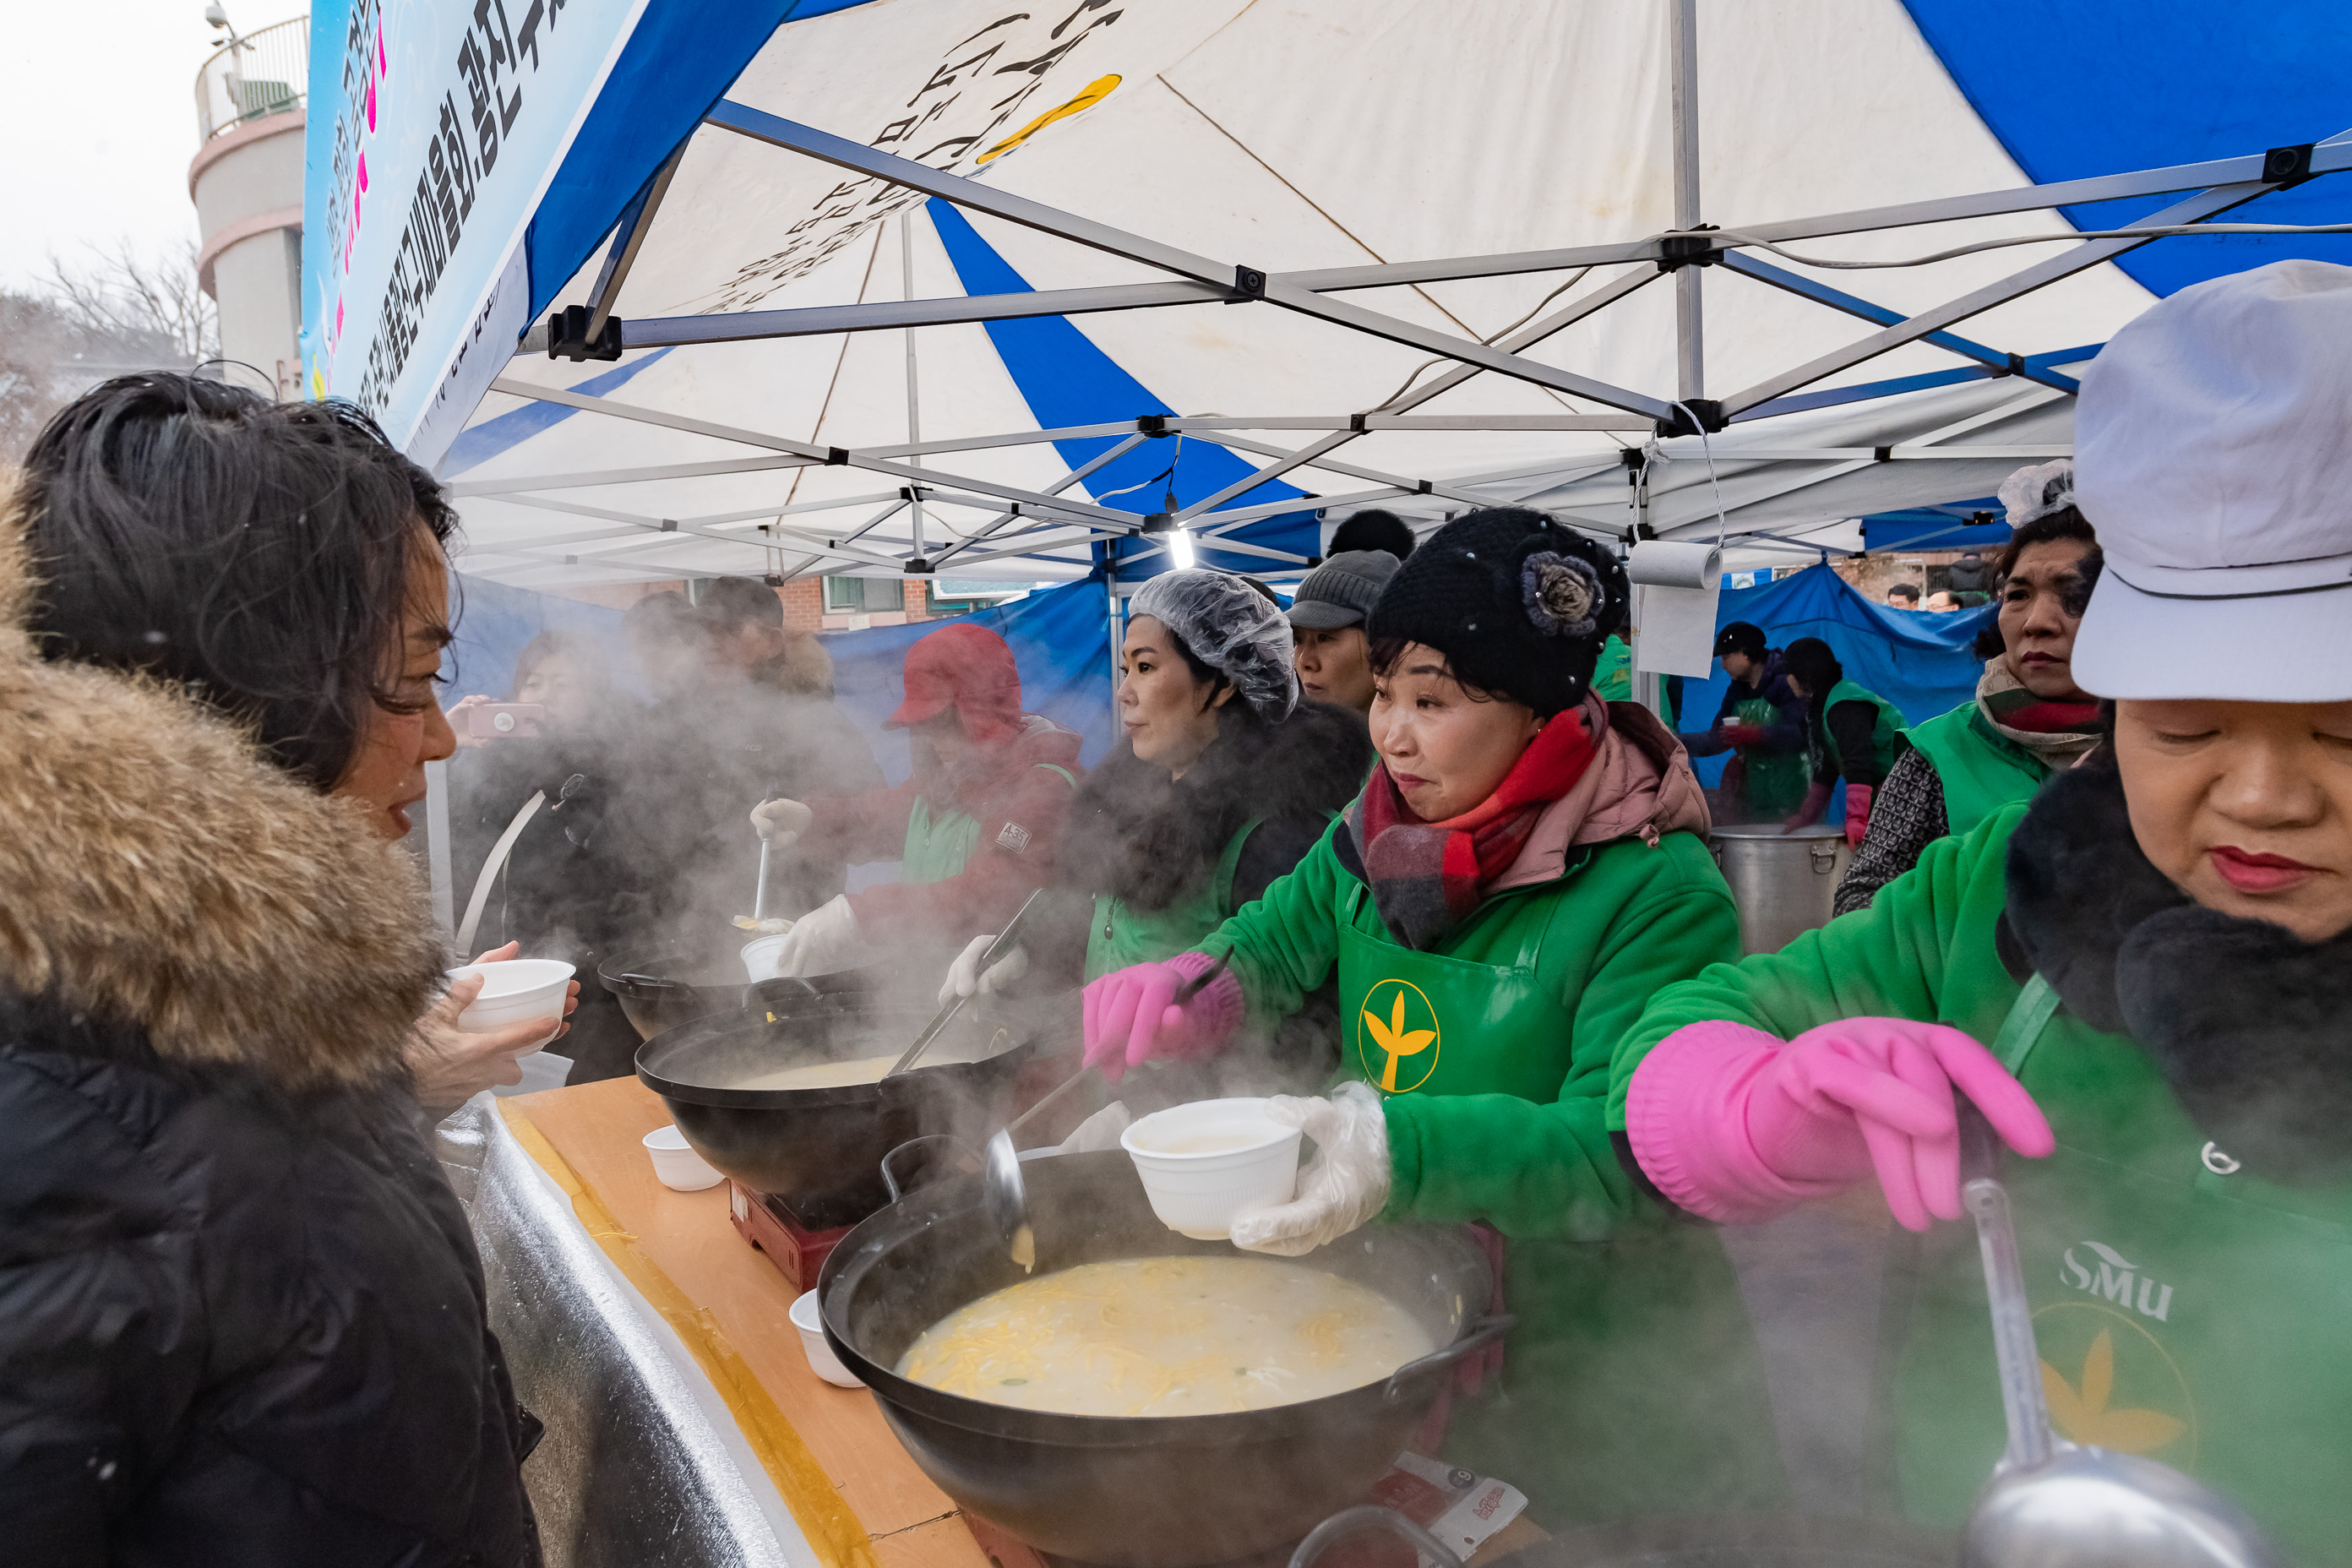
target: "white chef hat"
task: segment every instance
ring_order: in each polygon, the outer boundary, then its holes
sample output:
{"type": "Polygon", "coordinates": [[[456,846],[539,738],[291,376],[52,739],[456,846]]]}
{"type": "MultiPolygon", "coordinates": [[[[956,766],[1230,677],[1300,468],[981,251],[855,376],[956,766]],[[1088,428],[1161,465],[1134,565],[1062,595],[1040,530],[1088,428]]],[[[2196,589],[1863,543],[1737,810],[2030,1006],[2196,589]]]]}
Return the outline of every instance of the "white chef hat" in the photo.
{"type": "Polygon", "coordinates": [[[2118,331],[2084,375],[2075,420],[2074,500],[2097,532],[2106,563],[2078,633],[2072,670],[2081,687],[2105,698],[2320,701],[2352,700],[2352,268],[2297,259],[2202,282],[2164,300],[2118,331]]]}

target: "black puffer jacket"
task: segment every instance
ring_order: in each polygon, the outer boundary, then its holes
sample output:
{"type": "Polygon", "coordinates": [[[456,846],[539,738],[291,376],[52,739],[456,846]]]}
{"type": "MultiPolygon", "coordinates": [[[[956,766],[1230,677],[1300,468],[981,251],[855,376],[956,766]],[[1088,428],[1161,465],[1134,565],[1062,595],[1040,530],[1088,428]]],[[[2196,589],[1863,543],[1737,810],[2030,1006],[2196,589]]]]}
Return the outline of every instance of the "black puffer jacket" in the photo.
{"type": "Polygon", "coordinates": [[[537,1426],[517,1405],[487,1319],[482,1279],[464,1215],[409,1122],[398,1056],[440,964],[415,878],[349,805],[316,795],[265,764],[241,737],[152,689],[83,668],[39,664],[19,627],[14,539],[0,537],[0,1561],[72,1568],[86,1564],[525,1565],[541,1558],[519,1466],[537,1426]]]}

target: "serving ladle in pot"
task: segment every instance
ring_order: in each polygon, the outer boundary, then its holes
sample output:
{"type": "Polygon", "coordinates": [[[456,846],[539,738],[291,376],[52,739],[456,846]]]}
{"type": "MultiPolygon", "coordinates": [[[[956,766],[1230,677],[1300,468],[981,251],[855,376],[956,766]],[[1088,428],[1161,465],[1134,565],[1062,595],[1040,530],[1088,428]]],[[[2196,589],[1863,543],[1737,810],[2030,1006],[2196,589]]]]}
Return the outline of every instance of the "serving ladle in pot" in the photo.
{"type": "Polygon", "coordinates": [[[1963,1152],[1972,1177],[1963,1185],[1963,1203],[1975,1219],[1990,1301],[2008,1433],[2008,1447],[1973,1507],[1962,1542],[1962,1568],[2286,1568],[2287,1563],[2248,1516],[2211,1489],[2158,1460],[2061,1441],[2051,1431],[2039,1358],[2008,1194],[1992,1174],[1991,1130],[1970,1109],[1963,1111],[1963,1152]]]}
{"type": "MultiPolygon", "coordinates": [[[[1025,1188],[1012,1134],[1076,1085],[1088,1070],[1084,1065],[990,1139],[983,1153],[983,1203],[992,1224],[1005,1239],[1010,1258],[1026,1271],[1034,1270],[1035,1260],[1034,1230],[1028,1222],[1025,1188]]],[[[1232,956],[1228,948],[1209,968],[1177,987],[1169,1005],[1181,1007],[1226,969],[1232,956]]]]}

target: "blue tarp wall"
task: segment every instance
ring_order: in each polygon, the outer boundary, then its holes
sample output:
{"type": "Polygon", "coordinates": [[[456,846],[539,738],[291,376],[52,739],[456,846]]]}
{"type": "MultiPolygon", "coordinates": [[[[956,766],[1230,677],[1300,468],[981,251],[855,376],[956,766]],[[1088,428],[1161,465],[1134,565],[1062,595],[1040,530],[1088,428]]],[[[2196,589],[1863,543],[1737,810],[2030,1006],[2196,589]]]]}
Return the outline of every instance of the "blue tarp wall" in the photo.
{"type": "MultiPolygon", "coordinates": [[[[1022,675],[1024,709],[1050,717],[1083,736],[1082,760],[1088,767],[1100,761],[1115,740],[1106,593],[1101,584],[1084,581],[1037,593],[1003,607],[903,626],[823,634],[824,645],[834,659],[837,703],[869,739],[887,777],[895,784],[909,776],[911,761],[905,731],[884,729],[884,721],[901,700],[904,655],[912,643],[951,620],[967,620],[1001,635],[1012,649],[1022,675]]],[[[561,629],[588,636],[604,648],[623,686],[644,691],[621,628],[621,611],[479,580],[460,578],[457,638],[444,665],[451,696],[479,692],[502,700],[509,696],[514,662],[526,644],[541,630],[561,629]]]]}
{"type": "MultiPolygon", "coordinates": [[[[1774,648],[1806,636],[1821,637],[1837,653],[1847,677],[1894,703],[1911,723],[1922,722],[1972,699],[1982,665],[1970,647],[1978,633],[1997,612],[1992,605],[1954,613],[1898,610],[1872,603],[1822,563],[1786,578],[1753,588],[1722,592],[1717,626],[1741,620],[1760,626],[1774,648]]],[[[1718,665],[1709,680],[1685,682],[1679,728],[1691,732],[1709,727],[1728,684],[1718,665]]],[[[1703,782],[1714,786],[1728,759],[1728,753],[1694,763],[1703,782]]],[[[1843,820],[1843,784],[1828,820],[1843,820]]]]}

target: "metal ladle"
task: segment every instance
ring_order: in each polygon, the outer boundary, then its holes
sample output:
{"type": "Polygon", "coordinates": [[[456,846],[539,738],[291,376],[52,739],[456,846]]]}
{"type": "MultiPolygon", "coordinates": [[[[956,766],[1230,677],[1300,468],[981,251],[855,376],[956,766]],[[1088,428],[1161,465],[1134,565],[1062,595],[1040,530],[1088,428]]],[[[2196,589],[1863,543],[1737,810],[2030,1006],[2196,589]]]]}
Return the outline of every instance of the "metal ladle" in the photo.
{"type": "MultiPolygon", "coordinates": [[[[1985,1173],[1964,1184],[1963,1201],[1976,1221],[1991,1313],[2009,1437],[2007,1449],[1972,1510],[1962,1543],[1962,1568],[2286,1568],[2288,1564],[2252,1520],[2211,1489],[2156,1460],[2058,1440],[2050,1428],[2038,1352],[2008,1196],[2000,1182],[1985,1173]]],[[[1991,1169],[1990,1130],[1970,1116],[1963,1136],[1970,1170],[1991,1169]]]]}
{"type": "MultiPolygon", "coordinates": [[[[1006,1241],[1010,1258],[1025,1271],[1034,1270],[1034,1235],[1026,1212],[1025,1187],[1012,1134],[1075,1086],[1089,1070],[1084,1065],[990,1139],[983,1154],[983,1203],[990,1220],[1006,1241]]],[[[1182,1006],[1226,969],[1232,954],[1229,948],[1205,971],[1177,987],[1169,1005],[1182,1006]]]]}

